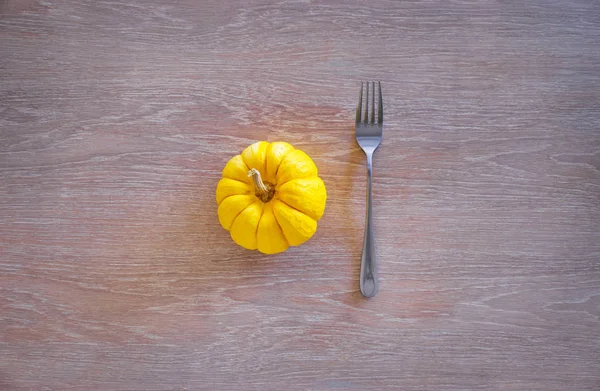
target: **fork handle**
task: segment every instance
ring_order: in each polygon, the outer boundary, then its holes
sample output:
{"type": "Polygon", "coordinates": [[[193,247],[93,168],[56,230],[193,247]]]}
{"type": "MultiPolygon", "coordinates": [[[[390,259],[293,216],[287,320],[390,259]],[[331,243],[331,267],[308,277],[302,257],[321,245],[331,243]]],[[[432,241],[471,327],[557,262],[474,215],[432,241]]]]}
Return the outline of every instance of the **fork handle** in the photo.
{"type": "Polygon", "coordinates": [[[362,294],[366,297],[372,297],[376,295],[379,289],[377,258],[376,260],[372,215],[372,204],[371,200],[372,192],[372,153],[366,152],[367,160],[368,175],[367,194],[367,202],[366,217],[365,232],[360,274],[360,289],[362,294]]]}

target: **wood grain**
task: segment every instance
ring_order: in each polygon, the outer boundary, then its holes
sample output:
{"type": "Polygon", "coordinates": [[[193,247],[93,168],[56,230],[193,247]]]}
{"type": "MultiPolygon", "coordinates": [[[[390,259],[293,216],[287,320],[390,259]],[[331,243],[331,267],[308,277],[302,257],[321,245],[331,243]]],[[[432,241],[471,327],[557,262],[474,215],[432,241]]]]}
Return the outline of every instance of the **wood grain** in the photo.
{"type": "Polygon", "coordinates": [[[600,390],[600,3],[594,0],[470,1],[154,1],[3,0],[0,11],[0,390],[600,390]],[[278,256],[265,256],[236,247],[217,222],[214,190],[225,162],[255,140],[286,140],[315,158],[330,198],[315,238],[278,256]],[[374,199],[375,228],[382,283],[379,295],[368,301],[359,294],[358,275],[364,225],[365,158],[353,139],[353,113],[360,80],[382,80],[386,112],[385,140],[375,156],[374,199]]]}

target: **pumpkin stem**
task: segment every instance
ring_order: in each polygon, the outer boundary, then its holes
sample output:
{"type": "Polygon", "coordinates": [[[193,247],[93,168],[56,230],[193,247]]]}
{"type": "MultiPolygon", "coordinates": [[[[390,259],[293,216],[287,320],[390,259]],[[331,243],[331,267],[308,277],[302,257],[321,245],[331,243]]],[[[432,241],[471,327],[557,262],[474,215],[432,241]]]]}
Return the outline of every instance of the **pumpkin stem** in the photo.
{"type": "Polygon", "coordinates": [[[264,202],[270,201],[273,197],[275,193],[275,189],[273,185],[268,182],[263,182],[260,173],[257,169],[253,168],[248,171],[248,176],[252,178],[256,187],[255,195],[264,202]]]}

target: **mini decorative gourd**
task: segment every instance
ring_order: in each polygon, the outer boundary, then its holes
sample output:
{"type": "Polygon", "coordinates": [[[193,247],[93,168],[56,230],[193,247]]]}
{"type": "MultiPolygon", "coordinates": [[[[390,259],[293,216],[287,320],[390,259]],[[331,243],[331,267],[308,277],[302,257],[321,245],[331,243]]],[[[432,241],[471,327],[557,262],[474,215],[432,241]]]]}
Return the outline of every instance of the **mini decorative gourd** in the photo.
{"type": "Polygon", "coordinates": [[[239,155],[235,156],[229,160],[222,172],[223,177],[217,185],[216,194],[219,221],[224,228],[229,231],[232,238],[238,245],[251,250],[258,249],[261,253],[272,254],[285,251],[289,246],[298,246],[312,237],[317,228],[317,222],[323,215],[327,197],[324,183],[318,176],[317,168],[311,158],[305,153],[284,142],[270,142],[260,141],[249,146],[239,155]]]}

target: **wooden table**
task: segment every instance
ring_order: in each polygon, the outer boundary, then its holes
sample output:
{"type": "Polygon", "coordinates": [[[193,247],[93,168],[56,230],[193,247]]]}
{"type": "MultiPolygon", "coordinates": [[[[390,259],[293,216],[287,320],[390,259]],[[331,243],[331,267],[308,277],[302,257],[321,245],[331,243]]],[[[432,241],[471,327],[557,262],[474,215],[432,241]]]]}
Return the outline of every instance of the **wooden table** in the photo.
{"type": "Polygon", "coordinates": [[[5,0],[0,3],[0,385],[2,390],[557,390],[600,390],[600,8],[596,0],[468,1],[144,1],[5,0]],[[316,235],[307,243],[274,257],[238,248],[218,222],[214,188],[228,159],[256,140],[284,140],[312,155],[329,190],[327,208],[316,235]],[[359,294],[358,280],[364,223],[366,174],[365,157],[355,142],[353,117],[360,80],[383,82],[386,116],[384,141],[374,158],[374,221],[382,282],[380,294],[368,301],[359,294]]]}

